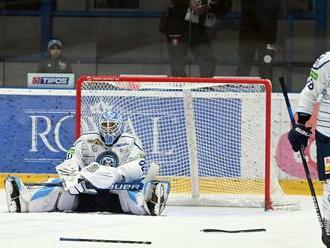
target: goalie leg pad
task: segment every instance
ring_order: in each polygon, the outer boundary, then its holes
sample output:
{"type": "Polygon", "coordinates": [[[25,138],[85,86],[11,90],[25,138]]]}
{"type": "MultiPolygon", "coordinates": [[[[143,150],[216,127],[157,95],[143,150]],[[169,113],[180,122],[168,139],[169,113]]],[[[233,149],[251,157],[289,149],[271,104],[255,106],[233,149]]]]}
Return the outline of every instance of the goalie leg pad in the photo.
{"type": "MultiPolygon", "coordinates": [[[[13,176],[8,176],[5,181],[5,186],[7,198],[7,203],[9,212],[46,212],[54,210],[58,195],[59,191],[59,187],[41,187],[39,186],[31,188],[27,188],[24,184],[19,177],[13,176]]],[[[47,182],[55,182],[56,179],[51,179],[47,182]]]]}
{"type": "Polygon", "coordinates": [[[56,210],[56,203],[61,189],[58,187],[43,187],[31,193],[31,197],[29,201],[27,201],[28,207],[29,212],[51,212],[56,210]]]}
{"type": "MultiPolygon", "coordinates": [[[[77,195],[72,195],[67,191],[66,191],[61,187],[51,187],[40,187],[34,190],[30,193],[31,197],[29,203],[29,212],[44,212],[61,211],[74,210],[77,206],[77,195]]],[[[50,179],[46,182],[56,184],[62,181],[58,178],[54,179],[50,179]]]]}
{"type": "MultiPolygon", "coordinates": [[[[61,191],[63,191],[63,187],[47,186],[36,186],[38,187],[33,187],[29,188],[22,194],[22,198],[28,205],[28,212],[47,212],[56,211],[56,204],[61,191]]],[[[60,183],[60,179],[56,178],[54,178],[47,180],[46,183],[49,183],[56,184],[60,183]]]]}
{"type": "MultiPolygon", "coordinates": [[[[75,196],[72,196],[61,187],[52,187],[34,186],[30,188],[26,187],[23,183],[18,177],[11,176],[6,178],[5,182],[5,186],[7,199],[7,203],[9,212],[49,212],[58,210],[62,211],[72,209],[75,207],[75,196]]],[[[58,183],[61,181],[58,179],[49,179],[47,183],[58,183]]]]}
{"type": "Polygon", "coordinates": [[[65,189],[61,189],[56,205],[57,210],[60,211],[76,210],[76,209],[78,205],[78,196],[76,195],[71,195],[69,192],[64,190],[65,189]]]}
{"type": "Polygon", "coordinates": [[[119,197],[120,202],[123,212],[128,213],[139,215],[146,215],[159,216],[165,208],[169,193],[170,189],[170,183],[166,181],[151,181],[146,183],[142,191],[131,191],[133,190],[126,191],[120,190],[122,191],[116,190],[110,192],[117,194],[119,197]]]}
{"type": "Polygon", "coordinates": [[[114,190],[110,192],[118,195],[121,207],[124,213],[129,213],[137,215],[145,215],[149,214],[145,211],[144,205],[143,207],[144,201],[143,191],[134,191],[118,190],[114,190]]]}

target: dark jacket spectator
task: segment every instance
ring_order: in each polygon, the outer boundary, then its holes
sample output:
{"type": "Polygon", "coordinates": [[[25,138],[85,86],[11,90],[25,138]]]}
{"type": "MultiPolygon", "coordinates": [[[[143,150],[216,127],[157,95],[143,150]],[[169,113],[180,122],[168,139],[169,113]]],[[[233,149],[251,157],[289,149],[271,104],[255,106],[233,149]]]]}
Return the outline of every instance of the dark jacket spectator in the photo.
{"type": "Polygon", "coordinates": [[[53,39],[48,42],[48,55],[44,58],[42,60],[39,64],[37,72],[42,73],[72,73],[72,70],[71,65],[63,56],[62,51],[63,47],[63,43],[61,40],[57,39],[53,39]]]}
{"type": "Polygon", "coordinates": [[[269,0],[265,1],[261,0],[241,0],[241,4],[242,9],[241,13],[240,30],[241,33],[250,33],[250,32],[259,34],[259,38],[266,42],[266,43],[273,44],[275,43],[277,34],[277,20],[280,8],[278,0],[269,0]]]}
{"type": "Polygon", "coordinates": [[[214,25],[218,17],[229,11],[231,4],[231,0],[210,0],[206,1],[194,0],[172,0],[172,6],[169,10],[167,21],[167,26],[166,33],[168,41],[168,49],[170,61],[171,72],[172,76],[186,76],[185,67],[187,63],[186,56],[190,48],[194,57],[194,61],[199,65],[200,73],[200,77],[210,77],[214,76],[215,70],[215,58],[211,44],[211,40],[208,34],[207,29],[214,26],[214,25]]]}
{"type": "Polygon", "coordinates": [[[254,59],[256,52],[258,57],[257,61],[259,68],[259,73],[262,78],[272,79],[272,67],[273,57],[275,53],[275,44],[277,36],[277,21],[280,9],[280,4],[278,0],[241,0],[241,14],[239,36],[239,64],[237,72],[238,76],[248,76],[254,63],[254,59]]]}

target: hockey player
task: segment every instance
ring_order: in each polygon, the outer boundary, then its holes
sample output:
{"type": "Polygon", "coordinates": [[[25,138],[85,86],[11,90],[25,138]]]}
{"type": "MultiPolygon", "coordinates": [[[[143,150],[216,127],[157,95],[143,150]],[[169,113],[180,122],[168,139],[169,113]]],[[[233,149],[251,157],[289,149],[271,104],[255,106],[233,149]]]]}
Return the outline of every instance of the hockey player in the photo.
{"type": "Polygon", "coordinates": [[[310,136],[311,136],[311,128],[305,125],[312,115],[312,110],[315,102],[320,98],[320,109],[318,114],[317,123],[315,131],[315,136],[317,151],[317,155],[318,175],[320,180],[325,181],[322,204],[323,216],[327,237],[322,237],[323,243],[328,247],[330,247],[329,239],[330,235],[330,110],[330,80],[330,52],[326,52],[318,58],[312,67],[306,85],[300,95],[298,109],[297,108],[298,120],[296,126],[292,127],[288,135],[292,148],[295,152],[299,151],[300,147],[306,147],[310,136]]]}
{"type": "Polygon", "coordinates": [[[159,215],[165,207],[169,190],[169,183],[153,180],[158,172],[158,166],[153,163],[145,177],[143,173],[143,166],[145,166],[145,154],[138,138],[126,131],[122,115],[114,111],[102,113],[98,125],[98,133],[91,133],[82,135],[68,152],[65,161],[56,167],[58,174],[60,178],[47,180],[48,186],[26,187],[18,177],[9,176],[5,181],[5,187],[9,212],[26,212],[71,211],[105,211],[143,215],[159,215]],[[110,189],[116,183],[133,183],[139,181],[144,183],[143,190],[128,190],[110,189]]]}

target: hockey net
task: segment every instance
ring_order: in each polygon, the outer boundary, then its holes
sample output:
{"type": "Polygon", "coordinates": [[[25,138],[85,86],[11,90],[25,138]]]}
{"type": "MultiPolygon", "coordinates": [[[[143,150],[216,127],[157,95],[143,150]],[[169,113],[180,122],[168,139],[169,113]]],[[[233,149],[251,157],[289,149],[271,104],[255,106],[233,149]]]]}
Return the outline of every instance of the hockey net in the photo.
{"type": "Polygon", "coordinates": [[[97,130],[97,119],[102,112],[109,110],[116,110],[121,112],[127,121],[126,126],[128,131],[138,136],[141,141],[149,163],[154,162],[160,165],[159,179],[171,181],[171,189],[169,204],[178,205],[261,207],[269,209],[282,205],[288,205],[277,179],[271,174],[271,85],[268,80],[245,78],[186,78],[140,77],[88,76],[80,78],[77,84],[76,136],[97,130]]]}

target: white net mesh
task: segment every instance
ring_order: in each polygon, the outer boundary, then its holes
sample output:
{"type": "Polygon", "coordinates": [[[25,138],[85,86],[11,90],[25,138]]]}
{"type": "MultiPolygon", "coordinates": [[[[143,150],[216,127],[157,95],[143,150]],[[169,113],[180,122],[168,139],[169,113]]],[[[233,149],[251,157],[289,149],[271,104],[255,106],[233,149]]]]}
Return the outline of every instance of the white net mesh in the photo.
{"type": "MultiPolygon", "coordinates": [[[[129,131],[137,135],[141,141],[149,162],[155,162],[160,165],[159,179],[170,180],[171,184],[170,204],[238,206],[265,206],[265,166],[270,166],[266,162],[266,131],[266,123],[265,114],[267,109],[265,89],[264,85],[257,80],[252,84],[245,84],[239,81],[231,83],[225,83],[225,78],[218,81],[193,83],[193,79],[187,79],[187,82],[173,82],[109,81],[83,81],[81,87],[81,95],[80,104],[81,108],[80,133],[95,131],[98,117],[103,112],[110,109],[120,111],[127,121],[126,126],[129,131]]],[[[278,190],[274,189],[271,194],[278,194],[278,190]]]]}

